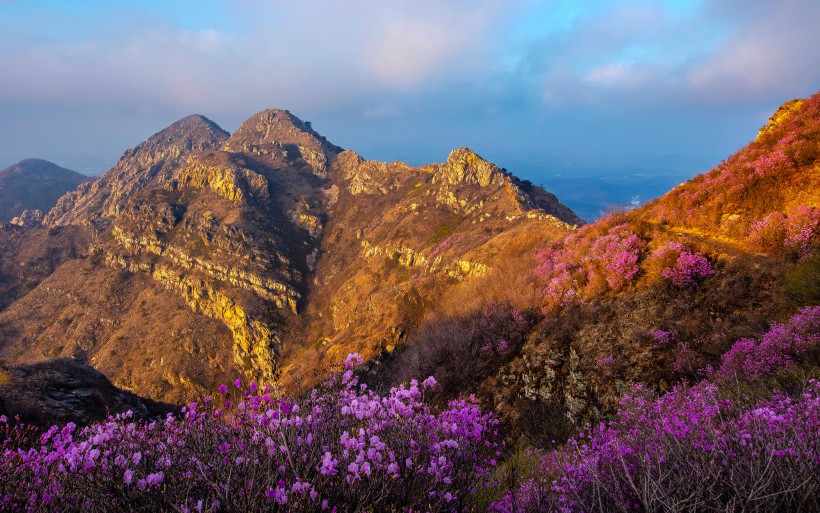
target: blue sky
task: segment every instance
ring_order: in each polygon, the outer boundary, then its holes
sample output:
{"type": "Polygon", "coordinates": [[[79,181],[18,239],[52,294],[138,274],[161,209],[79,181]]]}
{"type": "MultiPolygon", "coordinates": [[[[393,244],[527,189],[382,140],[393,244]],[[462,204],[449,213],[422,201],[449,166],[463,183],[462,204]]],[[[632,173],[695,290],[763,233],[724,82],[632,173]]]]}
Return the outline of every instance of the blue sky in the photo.
{"type": "Polygon", "coordinates": [[[705,171],[751,139],[773,110],[785,100],[809,95],[820,89],[820,0],[693,0],[637,1],[618,0],[554,1],[518,0],[258,0],[142,1],[0,0],[0,168],[26,157],[42,157],[83,172],[100,174],[111,166],[122,152],[186,114],[202,113],[232,132],[242,120],[267,107],[288,108],[338,145],[356,150],[367,158],[416,164],[445,160],[449,149],[466,145],[515,173],[540,183],[556,176],[645,174],[678,176],[705,171]]]}

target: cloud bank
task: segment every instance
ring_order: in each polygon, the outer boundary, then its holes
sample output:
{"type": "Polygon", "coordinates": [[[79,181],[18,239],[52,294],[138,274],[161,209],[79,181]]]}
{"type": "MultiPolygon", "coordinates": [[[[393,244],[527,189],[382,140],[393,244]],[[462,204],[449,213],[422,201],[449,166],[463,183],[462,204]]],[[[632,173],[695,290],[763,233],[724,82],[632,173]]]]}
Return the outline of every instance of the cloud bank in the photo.
{"type": "MultiPolygon", "coordinates": [[[[596,124],[601,154],[631,158],[615,132],[652,136],[654,123],[700,123],[716,114],[737,116],[720,130],[755,121],[785,99],[810,94],[820,87],[820,32],[820,3],[815,0],[756,1],[744,0],[656,1],[416,0],[412,2],[305,0],[250,0],[165,3],[153,1],[134,3],[1,2],[0,81],[0,161],[26,156],[62,156],[98,169],[117,152],[191,111],[207,114],[231,130],[240,120],[266,107],[284,107],[324,124],[347,144],[368,146],[379,158],[397,149],[386,137],[401,137],[411,155],[426,161],[441,145],[477,141],[492,155],[569,157],[586,152],[581,147],[562,153],[552,139],[579,145],[596,124]],[[639,118],[634,125],[613,118],[627,115],[639,118]]],[[[695,139],[662,151],[685,151],[698,146],[695,139]]],[[[679,135],[666,126],[662,135],[679,135]]],[[[738,144],[731,137],[723,145],[738,144]]]]}

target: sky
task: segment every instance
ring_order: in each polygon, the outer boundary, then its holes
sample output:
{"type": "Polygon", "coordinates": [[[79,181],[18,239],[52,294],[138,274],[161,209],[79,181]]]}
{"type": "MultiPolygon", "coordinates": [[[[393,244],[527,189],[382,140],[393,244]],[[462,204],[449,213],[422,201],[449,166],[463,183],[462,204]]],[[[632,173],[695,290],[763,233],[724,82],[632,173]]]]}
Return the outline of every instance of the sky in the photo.
{"type": "Polygon", "coordinates": [[[419,164],[444,161],[451,149],[466,146],[518,175],[538,183],[596,176],[614,180],[624,176],[679,177],[702,173],[748,142],[781,102],[815,93],[820,87],[820,0],[198,0],[194,1],[0,0],[0,169],[27,157],[40,157],[87,174],[102,174],[123,152],[186,114],[201,113],[231,132],[252,114],[267,108],[287,108],[333,142],[371,159],[419,164]]]}

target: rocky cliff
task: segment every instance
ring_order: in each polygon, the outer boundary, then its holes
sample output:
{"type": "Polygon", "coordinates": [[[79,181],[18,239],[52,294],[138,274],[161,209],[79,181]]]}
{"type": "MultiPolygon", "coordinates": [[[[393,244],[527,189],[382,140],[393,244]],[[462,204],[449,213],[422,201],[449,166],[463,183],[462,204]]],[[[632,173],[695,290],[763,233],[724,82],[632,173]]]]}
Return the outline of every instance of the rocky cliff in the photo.
{"type": "MultiPolygon", "coordinates": [[[[101,179],[65,195],[43,219],[44,228],[9,227],[7,256],[27,260],[21,251],[40,239],[64,233],[73,253],[62,256],[27,285],[15,284],[16,296],[0,313],[0,357],[10,362],[30,362],[56,357],[79,357],[104,373],[115,385],[158,400],[179,401],[191,399],[236,376],[268,382],[336,361],[352,350],[372,357],[408,344],[423,317],[452,286],[485,274],[514,246],[567,233],[582,221],[546,191],[523,187],[521,182],[466,148],[452,152],[445,163],[414,168],[405,164],[368,161],[331,143],[286,110],[266,110],[246,120],[232,136],[201,115],[184,118],[131,149],[101,179]]],[[[20,218],[20,225],[31,224],[31,214],[20,218]]]]}

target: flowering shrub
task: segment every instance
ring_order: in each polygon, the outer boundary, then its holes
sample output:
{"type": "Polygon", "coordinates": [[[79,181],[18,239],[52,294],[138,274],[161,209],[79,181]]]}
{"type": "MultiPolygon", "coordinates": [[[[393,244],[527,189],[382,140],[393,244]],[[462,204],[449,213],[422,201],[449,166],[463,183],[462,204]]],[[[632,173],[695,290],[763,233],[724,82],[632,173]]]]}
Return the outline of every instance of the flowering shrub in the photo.
{"type": "Polygon", "coordinates": [[[674,332],[670,331],[660,330],[653,330],[650,334],[654,340],[653,345],[656,348],[664,348],[669,346],[674,342],[676,337],[674,332]]]}
{"type": "Polygon", "coordinates": [[[787,249],[795,253],[799,260],[804,260],[811,257],[817,249],[818,244],[820,244],[820,209],[806,206],[799,206],[792,210],[789,216],[784,243],[787,249]]]}
{"type": "Polygon", "coordinates": [[[691,287],[696,287],[703,278],[714,274],[714,271],[708,261],[703,255],[685,250],[682,244],[675,242],[670,242],[653,252],[651,258],[662,263],[663,267],[660,275],[667,279],[677,286],[682,288],[691,287]]]}
{"type": "Polygon", "coordinates": [[[799,206],[792,209],[786,217],[780,212],[771,212],[750,227],[749,232],[749,239],[759,250],[774,252],[786,251],[792,254],[799,260],[803,260],[812,256],[820,240],[820,209],[807,206],[799,206]]]}
{"type": "MultiPolygon", "coordinates": [[[[774,325],[760,340],[740,339],[724,357],[720,368],[693,388],[680,385],[660,398],[638,384],[624,397],[615,420],[574,438],[561,448],[542,455],[539,470],[496,502],[490,509],[497,512],[582,511],[817,511],[820,507],[820,389],[820,382],[810,379],[799,393],[792,396],[777,392],[762,400],[733,396],[720,389],[727,379],[748,381],[779,374],[799,363],[817,364],[820,351],[820,306],[801,310],[783,325],[774,325]]],[[[675,341],[672,332],[654,330],[653,337],[664,346],[675,341]]]]}
{"type": "Polygon", "coordinates": [[[359,383],[350,368],[360,360],[349,356],[345,371],[301,399],[276,399],[253,383],[243,389],[239,379],[231,391],[224,385],[219,389],[224,398],[191,405],[180,414],[149,424],[134,423],[128,414],[79,430],[73,424],[51,428],[38,439],[26,440],[27,430],[1,423],[6,432],[0,469],[0,511],[342,511],[383,510],[460,511],[468,507],[468,498],[485,472],[493,466],[500,446],[495,429],[497,421],[471,401],[454,401],[442,412],[434,414],[424,401],[424,392],[437,384],[433,378],[394,388],[385,396],[378,396],[359,383]]]}
{"type": "Polygon", "coordinates": [[[792,397],[780,393],[758,402],[724,397],[716,385],[706,382],[691,388],[678,387],[659,399],[638,385],[624,398],[616,420],[579,435],[563,448],[544,455],[538,475],[511,490],[490,508],[497,512],[589,511],[817,511],[820,505],[820,383],[811,379],[799,395],[792,397]]]}
{"type": "MultiPolygon", "coordinates": [[[[443,319],[428,324],[417,336],[415,343],[403,350],[392,364],[392,370],[387,370],[382,376],[383,382],[377,379],[373,382],[388,385],[430,375],[435,376],[439,384],[433,392],[436,398],[457,396],[465,390],[475,390],[482,381],[496,374],[501,367],[517,355],[538,318],[531,312],[523,312],[510,305],[492,305],[465,317],[443,319]]],[[[386,364],[380,369],[388,369],[386,364]]]]}
{"type": "Polygon", "coordinates": [[[783,325],[775,325],[757,341],[752,339],[742,339],[735,342],[731,349],[722,356],[722,364],[717,373],[722,379],[739,379],[748,380],[777,373],[787,372],[802,358],[820,351],[820,307],[809,307],[802,310],[783,325]]]}
{"type": "MultiPolygon", "coordinates": [[[[538,254],[539,263],[534,273],[546,281],[544,293],[548,309],[568,304],[578,295],[589,296],[606,292],[621,290],[636,277],[639,271],[639,261],[647,244],[631,230],[626,222],[607,228],[605,233],[596,236],[591,227],[584,227],[564,238],[558,246],[541,250],[538,254]]],[[[621,220],[616,217],[615,222],[621,220]]]]}

